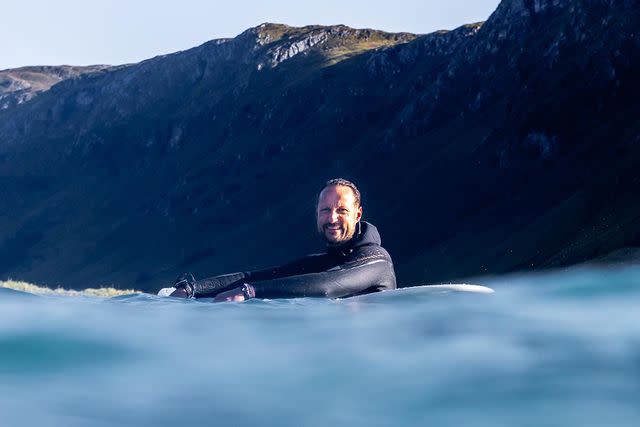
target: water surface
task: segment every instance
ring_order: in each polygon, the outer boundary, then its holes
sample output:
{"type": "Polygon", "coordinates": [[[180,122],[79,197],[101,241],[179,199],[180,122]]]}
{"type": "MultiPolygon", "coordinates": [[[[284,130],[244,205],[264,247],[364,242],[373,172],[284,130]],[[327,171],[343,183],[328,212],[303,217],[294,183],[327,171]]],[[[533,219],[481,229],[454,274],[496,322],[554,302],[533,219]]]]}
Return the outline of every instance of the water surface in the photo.
{"type": "Polygon", "coordinates": [[[467,294],[415,288],[345,300],[303,299],[216,304],[139,295],[103,299],[84,297],[40,296],[0,289],[0,423],[4,426],[91,426],[260,425],[307,426],[346,425],[379,426],[469,425],[478,426],[637,426],[640,418],[640,267],[609,269],[574,269],[561,272],[479,279],[496,290],[494,294],[467,294]]]}

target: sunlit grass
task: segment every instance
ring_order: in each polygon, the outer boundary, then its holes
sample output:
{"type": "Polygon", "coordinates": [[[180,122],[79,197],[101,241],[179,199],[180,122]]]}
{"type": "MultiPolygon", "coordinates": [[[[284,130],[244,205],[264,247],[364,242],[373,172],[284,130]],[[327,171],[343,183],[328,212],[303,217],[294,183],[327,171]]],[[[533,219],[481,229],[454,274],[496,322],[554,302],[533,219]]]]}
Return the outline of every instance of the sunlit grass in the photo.
{"type": "Polygon", "coordinates": [[[328,50],[325,54],[327,61],[323,66],[330,66],[355,56],[378,48],[392,46],[398,44],[397,41],[385,39],[375,39],[355,43],[348,45],[341,46],[328,50]]]}
{"type": "Polygon", "coordinates": [[[139,291],[130,289],[124,290],[109,287],[101,288],[89,288],[82,290],[68,290],[60,287],[53,289],[51,288],[38,286],[30,283],[19,281],[7,280],[9,281],[0,281],[0,287],[36,294],[55,295],[78,296],[105,297],[110,297],[122,295],[126,295],[136,293],[142,293],[139,291]]]}

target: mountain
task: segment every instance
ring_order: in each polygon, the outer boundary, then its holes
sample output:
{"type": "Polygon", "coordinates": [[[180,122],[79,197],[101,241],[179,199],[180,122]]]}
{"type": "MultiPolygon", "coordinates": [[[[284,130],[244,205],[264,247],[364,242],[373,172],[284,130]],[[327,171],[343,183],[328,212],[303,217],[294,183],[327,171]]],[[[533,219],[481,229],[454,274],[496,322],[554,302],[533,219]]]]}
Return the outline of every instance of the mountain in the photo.
{"type": "Polygon", "coordinates": [[[216,40],[186,51],[63,80],[29,100],[0,110],[0,274],[51,285],[82,287],[110,284],[152,290],[167,284],[184,269],[194,271],[197,276],[261,267],[321,249],[319,242],[314,246],[314,196],[325,179],[343,175],[361,186],[366,218],[377,225],[395,262],[400,283],[407,284],[576,263],[640,243],[640,205],[634,196],[640,176],[635,167],[640,141],[638,69],[640,64],[639,6],[632,1],[558,0],[504,0],[486,22],[425,35],[395,34],[337,26],[296,28],[264,23],[232,39],[216,40]]]}
{"type": "Polygon", "coordinates": [[[41,66],[25,67],[0,71],[0,109],[6,109],[18,105],[31,99],[43,92],[48,90],[54,85],[64,80],[71,78],[75,78],[88,73],[95,73],[110,70],[112,67],[104,65],[95,65],[93,66],[78,67],[72,66],[41,66]]]}

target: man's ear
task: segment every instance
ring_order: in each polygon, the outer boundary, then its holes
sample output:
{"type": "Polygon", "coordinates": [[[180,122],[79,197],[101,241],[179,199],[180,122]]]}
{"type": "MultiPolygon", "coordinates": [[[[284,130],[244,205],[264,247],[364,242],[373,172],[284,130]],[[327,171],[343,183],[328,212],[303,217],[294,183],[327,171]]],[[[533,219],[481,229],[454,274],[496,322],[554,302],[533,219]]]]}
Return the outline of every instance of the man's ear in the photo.
{"type": "Polygon", "coordinates": [[[359,222],[361,218],[363,213],[363,209],[361,205],[358,209],[357,214],[357,218],[356,222],[359,222]]]}

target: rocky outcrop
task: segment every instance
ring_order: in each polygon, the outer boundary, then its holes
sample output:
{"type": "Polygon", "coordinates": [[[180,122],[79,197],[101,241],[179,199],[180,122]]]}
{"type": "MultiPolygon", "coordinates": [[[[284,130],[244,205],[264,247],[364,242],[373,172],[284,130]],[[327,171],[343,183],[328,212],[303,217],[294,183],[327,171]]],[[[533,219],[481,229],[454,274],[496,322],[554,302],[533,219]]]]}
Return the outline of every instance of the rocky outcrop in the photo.
{"type": "Polygon", "coordinates": [[[260,51],[257,61],[257,69],[259,70],[266,66],[272,68],[300,54],[308,54],[311,48],[316,47],[316,53],[319,47],[326,58],[334,58],[347,52],[353,54],[361,53],[382,47],[395,45],[408,42],[417,37],[411,33],[389,33],[368,29],[355,29],[342,25],[326,27],[318,26],[311,26],[295,28],[280,24],[266,23],[248,30],[238,37],[249,39],[254,51],[260,51]]]}
{"type": "Polygon", "coordinates": [[[295,28],[266,23],[231,39],[212,41],[192,49],[121,68],[66,79],[22,104],[0,111],[0,212],[11,212],[0,217],[0,274],[46,284],[84,287],[108,284],[150,290],[165,284],[182,270],[194,270],[198,276],[270,265],[314,250],[313,197],[319,184],[333,175],[352,178],[363,188],[366,217],[378,226],[394,259],[400,283],[406,284],[576,263],[626,246],[640,246],[640,207],[635,196],[640,177],[634,163],[640,149],[637,72],[640,68],[639,11],[635,2],[505,0],[486,22],[421,36],[352,29],[343,26],[295,28]]]}
{"type": "Polygon", "coordinates": [[[104,65],[96,65],[94,66],[81,67],[65,66],[39,66],[18,68],[0,71],[0,110],[9,108],[18,105],[31,99],[41,93],[48,90],[54,85],[64,80],[72,78],[76,78],[83,74],[103,72],[108,70],[112,67],[104,65]]]}

